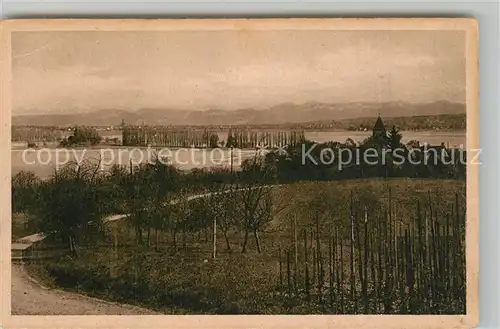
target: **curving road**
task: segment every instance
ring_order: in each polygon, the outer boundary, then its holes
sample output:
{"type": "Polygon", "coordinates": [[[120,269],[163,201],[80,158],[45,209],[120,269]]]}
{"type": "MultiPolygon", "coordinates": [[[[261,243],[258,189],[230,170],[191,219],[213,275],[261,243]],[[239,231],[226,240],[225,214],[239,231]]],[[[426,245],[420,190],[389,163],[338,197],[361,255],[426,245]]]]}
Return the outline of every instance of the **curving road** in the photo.
{"type": "Polygon", "coordinates": [[[23,265],[17,264],[12,264],[12,285],[11,306],[13,315],[149,315],[160,314],[153,311],[136,306],[114,303],[101,300],[74,293],[53,289],[49,289],[41,286],[28,276],[23,265]]]}

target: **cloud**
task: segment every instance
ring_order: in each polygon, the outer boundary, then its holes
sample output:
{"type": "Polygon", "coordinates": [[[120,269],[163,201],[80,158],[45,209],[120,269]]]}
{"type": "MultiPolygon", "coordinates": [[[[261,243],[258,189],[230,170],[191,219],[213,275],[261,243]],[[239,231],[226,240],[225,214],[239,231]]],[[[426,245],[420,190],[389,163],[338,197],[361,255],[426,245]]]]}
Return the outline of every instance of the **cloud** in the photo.
{"type": "Polygon", "coordinates": [[[278,102],[285,100],[290,101],[348,101],[357,99],[370,101],[382,99],[388,100],[402,98],[424,100],[428,96],[436,97],[434,88],[439,91],[450,85],[440,73],[441,61],[430,55],[414,55],[401,53],[388,57],[386,53],[376,49],[345,48],[338,52],[321,54],[305,62],[289,60],[262,63],[229,68],[180,82],[179,89],[195,90],[199,98],[212,98],[224,101],[226,95],[230,95],[244,106],[259,103],[254,100],[261,98],[278,102]]]}
{"type": "Polygon", "coordinates": [[[13,37],[14,112],[41,111],[91,110],[105,108],[135,109],[146,107],[206,108],[213,106],[231,109],[242,107],[261,107],[283,102],[305,102],[310,101],[333,102],[398,100],[416,102],[441,100],[464,101],[465,79],[465,67],[463,38],[458,34],[441,33],[372,31],[351,33],[335,31],[300,32],[252,32],[252,48],[235,34],[227,31],[219,33],[184,32],[159,33],[103,32],[27,33],[13,37]]]}
{"type": "Polygon", "coordinates": [[[69,67],[65,67],[58,70],[42,70],[30,67],[19,67],[14,69],[13,76],[13,105],[21,112],[29,112],[38,109],[40,103],[49,111],[80,110],[90,110],[96,103],[102,102],[101,98],[113,97],[116,105],[127,106],[127,100],[134,96],[129,93],[135,89],[127,78],[102,74],[104,68],[88,68],[80,64],[69,67]]]}

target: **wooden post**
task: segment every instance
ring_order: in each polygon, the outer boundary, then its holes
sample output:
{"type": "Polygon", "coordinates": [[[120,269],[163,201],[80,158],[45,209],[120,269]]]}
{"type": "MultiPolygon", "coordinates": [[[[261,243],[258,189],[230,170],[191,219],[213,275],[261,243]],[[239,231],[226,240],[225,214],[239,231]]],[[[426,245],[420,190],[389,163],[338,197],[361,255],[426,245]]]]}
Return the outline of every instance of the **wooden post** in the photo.
{"type": "MultiPolygon", "coordinates": [[[[118,263],[118,225],[116,222],[112,223],[114,222],[108,224],[111,225],[115,224],[114,235],[114,257],[115,261],[114,264],[112,264],[110,271],[110,275],[112,278],[116,277],[116,274],[115,267],[118,263]]],[[[111,231],[110,234],[111,236],[111,231]]]]}
{"type": "Polygon", "coordinates": [[[279,246],[279,286],[280,290],[282,288],[283,280],[282,260],[281,246],[279,246]]]}
{"type": "Polygon", "coordinates": [[[233,173],[233,147],[231,142],[230,153],[231,151],[230,162],[230,171],[232,175],[233,173]]]}
{"type": "Polygon", "coordinates": [[[354,245],[355,241],[354,232],[354,222],[353,199],[353,194],[351,190],[350,197],[350,296],[352,301],[355,301],[356,296],[355,291],[355,274],[354,245]]]}
{"type": "Polygon", "coordinates": [[[217,234],[216,229],[216,220],[214,217],[213,228],[213,259],[217,258],[216,257],[216,232],[217,234]]]}
{"type": "Polygon", "coordinates": [[[294,286],[296,289],[297,284],[297,280],[298,260],[298,250],[297,231],[297,214],[296,216],[295,214],[293,223],[294,235],[294,246],[295,250],[294,265],[294,286]]]}
{"type": "MultiPolygon", "coordinates": [[[[367,228],[368,222],[367,208],[365,205],[364,209],[365,213],[364,226],[364,252],[363,281],[362,280],[363,287],[364,309],[364,313],[367,314],[368,312],[368,301],[369,303],[368,296],[368,251],[369,247],[368,242],[368,226],[367,228]]],[[[361,261],[360,259],[359,262],[361,261]]]]}
{"type": "Polygon", "coordinates": [[[307,296],[307,301],[310,301],[309,280],[309,275],[308,262],[307,243],[307,233],[305,228],[304,231],[304,258],[305,278],[305,288],[307,296]]]}
{"type": "Polygon", "coordinates": [[[332,239],[334,239],[330,237],[329,239],[328,258],[328,263],[329,283],[329,295],[330,307],[334,307],[333,298],[333,271],[332,267],[333,261],[333,254],[332,250],[333,244],[332,239]]]}
{"type": "Polygon", "coordinates": [[[291,251],[287,250],[287,284],[289,297],[291,294],[291,278],[290,261],[290,252],[291,251]]]}
{"type": "Polygon", "coordinates": [[[115,227],[115,237],[114,241],[115,253],[115,257],[118,262],[118,224],[116,224],[115,227]]]}

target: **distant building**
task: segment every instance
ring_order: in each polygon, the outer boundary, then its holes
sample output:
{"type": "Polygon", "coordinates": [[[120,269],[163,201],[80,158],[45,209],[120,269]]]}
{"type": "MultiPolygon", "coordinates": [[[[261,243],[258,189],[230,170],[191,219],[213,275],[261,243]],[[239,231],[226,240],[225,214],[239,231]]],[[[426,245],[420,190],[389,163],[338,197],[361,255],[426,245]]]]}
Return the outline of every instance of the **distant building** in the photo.
{"type": "Polygon", "coordinates": [[[34,260],[40,258],[41,254],[39,251],[40,247],[45,239],[46,235],[39,233],[21,238],[11,244],[11,257],[12,261],[21,262],[34,260]]]}
{"type": "Polygon", "coordinates": [[[12,243],[11,246],[11,257],[12,261],[23,261],[29,259],[32,255],[32,244],[24,243],[12,243]]]}
{"type": "Polygon", "coordinates": [[[387,138],[387,132],[380,115],[379,115],[375,124],[372,130],[372,136],[375,138],[380,137],[387,138]]]}

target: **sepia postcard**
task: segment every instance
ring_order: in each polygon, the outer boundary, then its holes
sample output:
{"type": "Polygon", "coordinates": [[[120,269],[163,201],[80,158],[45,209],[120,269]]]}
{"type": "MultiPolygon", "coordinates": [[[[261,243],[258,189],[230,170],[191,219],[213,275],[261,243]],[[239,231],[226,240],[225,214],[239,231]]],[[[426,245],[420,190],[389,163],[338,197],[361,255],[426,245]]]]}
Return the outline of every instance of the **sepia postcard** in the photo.
{"type": "Polygon", "coordinates": [[[171,328],[470,328],[478,324],[478,180],[480,147],[478,137],[478,22],[469,18],[291,19],[157,19],[89,20],[71,19],[8,20],[1,23],[0,199],[1,233],[1,324],[6,328],[166,327],[171,328]]]}

